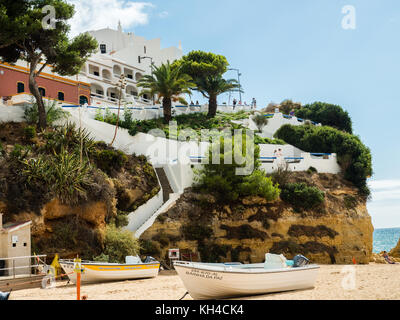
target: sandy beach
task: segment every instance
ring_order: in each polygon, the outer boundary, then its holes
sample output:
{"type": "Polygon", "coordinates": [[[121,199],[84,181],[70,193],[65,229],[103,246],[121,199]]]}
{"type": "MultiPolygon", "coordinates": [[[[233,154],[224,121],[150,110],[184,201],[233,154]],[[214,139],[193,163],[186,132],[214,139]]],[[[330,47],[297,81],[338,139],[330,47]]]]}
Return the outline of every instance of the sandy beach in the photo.
{"type": "MultiPolygon", "coordinates": [[[[299,291],[240,298],[248,300],[333,300],[354,299],[359,300],[374,299],[389,299],[400,300],[400,265],[371,264],[351,266],[355,268],[355,274],[348,266],[336,265],[321,265],[315,288],[311,290],[299,291]],[[343,281],[350,278],[351,273],[355,275],[355,288],[351,288],[352,281],[343,281]],[[343,282],[349,286],[346,291],[343,287],[343,282]]],[[[187,292],[180,279],[174,271],[162,271],[158,277],[153,279],[84,285],[81,290],[82,295],[87,295],[88,300],[178,300],[187,292]]],[[[57,282],[57,287],[52,289],[30,289],[13,292],[9,300],[76,300],[76,287],[65,282],[67,281],[57,282]]],[[[192,299],[188,295],[185,299],[192,299]]]]}

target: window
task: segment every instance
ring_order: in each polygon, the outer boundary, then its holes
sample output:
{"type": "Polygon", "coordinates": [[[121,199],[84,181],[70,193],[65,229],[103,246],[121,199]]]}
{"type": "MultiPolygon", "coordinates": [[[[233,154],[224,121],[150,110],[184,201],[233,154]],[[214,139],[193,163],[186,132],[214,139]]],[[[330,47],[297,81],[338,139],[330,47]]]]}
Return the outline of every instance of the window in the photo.
{"type": "Polygon", "coordinates": [[[13,243],[12,246],[15,247],[16,247],[16,243],[13,243]]]}
{"type": "Polygon", "coordinates": [[[85,96],[81,96],[79,97],[80,105],[83,105],[88,103],[88,98],[85,96]]]}
{"type": "Polygon", "coordinates": [[[97,89],[96,92],[97,93],[95,94],[102,95],[105,93],[101,90],[97,89]]]}
{"type": "Polygon", "coordinates": [[[133,75],[131,74],[127,74],[127,78],[132,79],[133,79],[133,75]]]}
{"type": "Polygon", "coordinates": [[[147,53],[147,49],[145,45],[144,47],[144,53],[146,54],[147,53]]]}
{"type": "Polygon", "coordinates": [[[100,44],[100,50],[102,54],[105,54],[106,52],[106,45],[104,44],[100,44]]]}
{"type": "Polygon", "coordinates": [[[138,61],[139,65],[141,62],[141,58],[142,57],[138,56],[138,61]]]}
{"type": "Polygon", "coordinates": [[[46,95],[46,90],[44,88],[40,87],[39,86],[39,91],[42,97],[45,97],[46,95]]]}
{"type": "Polygon", "coordinates": [[[58,92],[58,100],[63,101],[64,101],[64,93],[62,92],[58,92]]]}
{"type": "Polygon", "coordinates": [[[24,83],[22,82],[18,82],[17,85],[17,93],[21,93],[25,92],[24,83]]]}
{"type": "Polygon", "coordinates": [[[95,71],[93,72],[95,76],[100,76],[99,72],[97,71],[95,71]]]}
{"type": "Polygon", "coordinates": [[[26,241],[25,243],[24,241],[24,247],[28,246],[27,245],[26,241]]]}

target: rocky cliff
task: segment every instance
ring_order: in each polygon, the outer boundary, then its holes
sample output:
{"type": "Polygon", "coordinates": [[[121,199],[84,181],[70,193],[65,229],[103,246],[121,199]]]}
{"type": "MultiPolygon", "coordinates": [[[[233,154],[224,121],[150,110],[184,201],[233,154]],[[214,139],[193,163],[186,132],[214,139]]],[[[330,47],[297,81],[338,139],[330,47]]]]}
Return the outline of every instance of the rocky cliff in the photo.
{"type": "Polygon", "coordinates": [[[390,251],[389,255],[394,257],[396,258],[400,258],[400,238],[399,240],[397,246],[390,251]]]}
{"type": "Polygon", "coordinates": [[[237,202],[224,205],[217,203],[213,195],[195,194],[192,189],[187,189],[176,205],[163,215],[159,216],[154,225],[141,236],[143,251],[166,260],[168,248],[180,248],[182,253],[189,257],[203,261],[221,261],[262,262],[266,252],[282,254],[291,259],[295,254],[303,254],[316,263],[331,264],[349,264],[355,259],[357,263],[369,263],[372,254],[373,228],[366,206],[366,200],[358,195],[358,189],[338,175],[300,172],[292,175],[291,180],[298,182],[306,182],[316,186],[325,193],[324,205],[312,210],[302,211],[295,210],[291,205],[280,200],[269,204],[262,197],[244,198],[237,202]]]}
{"type": "Polygon", "coordinates": [[[82,143],[78,130],[70,125],[59,128],[49,128],[44,132],[38,132],[26,123],[1,123],[0,128],[0,210],[4,215],[4,223],[13,222],[32,221],[32,252],[51,255],[57,253],[63,258],[71,258],[79,254],[82,258],[91,259],[102,252],[106,226],[111,223],[120,228],[127,224],[127,216],[158,193],[160,188],[154,169],[144,156],[126,155],[101,142],[96,142],[84,137],[85,132],[82,133],[82,143]],[[84,144],[82,166],[79,157],[79,146],[84,144]],[[83,175],[80,165],[86,169],[83,175]],[[60,156],[66,154],[64,158],[60,156]]]}

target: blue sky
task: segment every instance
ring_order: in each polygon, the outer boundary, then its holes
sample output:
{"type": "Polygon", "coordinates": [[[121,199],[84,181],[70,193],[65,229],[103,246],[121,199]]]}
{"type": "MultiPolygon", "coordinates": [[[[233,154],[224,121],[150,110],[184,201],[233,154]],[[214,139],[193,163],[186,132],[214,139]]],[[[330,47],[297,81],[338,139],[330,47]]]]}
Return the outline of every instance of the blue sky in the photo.
{"type": "MultiPolygon", "coordinates": [[[[162,38],[162,47],[175,46],[182,40],[184,53],[198,49],[225,55],[233,68],[239,68],[242,74],[241,81],[245,92],[243,101],[250,102],[252,97],[256,98],[259,106],[265,107],[270,101],[279,102],[287,98],[304,103],[323,101],[340,105],[349,112],[353,122],[354,131],[372,151],[374,175],[370,182],[374,192],[373,199],[368,206],[375,227],[400,227],[400,149],[400,110],[399,106],[400,44],[399,38],[400,24],[400,2],[395,0],[283,0],[279,1],[261,0],[155,0],[143,3],[118,0],[103,0],[110,6],[130,7],[131,15],[121,18],[125,31],[132,31],[147,38],[162,38]],[[342,29],[342,8],[346,5],[354,5],[356,16],[356,29],[342,29]]],[[[107,10],[110,17],[104,26],[115,27],[121,15],[107,10]]],[[[226,77],[235,77],[236,73],[230,72],[226,77]]],[[[222,96],[219,102],[226,101],[228,97],[222,96]]],[[[87,0],[87,3],[99,3],[92,0],[87,0]]]]}

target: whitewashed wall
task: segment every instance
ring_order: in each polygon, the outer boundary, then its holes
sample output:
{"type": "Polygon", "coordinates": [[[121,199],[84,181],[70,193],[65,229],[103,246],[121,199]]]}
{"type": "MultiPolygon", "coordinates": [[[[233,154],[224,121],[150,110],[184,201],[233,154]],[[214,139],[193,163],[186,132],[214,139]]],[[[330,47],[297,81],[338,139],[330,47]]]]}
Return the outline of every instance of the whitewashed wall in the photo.
{"type": "Polygon", "coordinates": [[[163,204],[163,192],[162,187],[158,194],[151,199],[147,201],[144,205],[140,206],[137,210],[133,212],[128,215],[129,224],[126,228],[131,231],[134,232],[150,218],[163,204]]]}
{"type": "Polygon", "coordinates": [[[279,157],[275,159],[269,159],[265,163],[266,159],[262,159],[261,168],[268,173],[272,173],[280,168],[286,168],[286,162],[288,165],[287,169],[294,172],[301,171],[307,171],[310,167],[314,167],[319,173],[329,173],[336,174],[340,173],[341,169],[337,162],[337,158],[336,154],[326,155],[326,158],[314,156],[309,153],[301,153],[300,157],[279,157]]]}
{"type": "Polygon", "coordinates": [[[25,108],[24,107],[16,106],[7,106],[0,104],[0,122],[20,122],[25,121],[24,116],[24,112],[25,108]]]}
{"type": "MultiPolygon", "coordinates": [[[[263,127],[262,132],[260,136],[268,138],[273,138],[274,135],[277,130],[282,126],[286,124],[295,125],[295,126],[302,125],[306,122],[302,119],[298,118],[294,116],[292,117],[286,116],[281,113],[277,112],[278,113],[274,113],[272,118],[268,118],[268,123],[267,125],[263,127]]],[[[314,123],[312,124],[316,125],[321,126],[321,124],[314,123]]]]}

